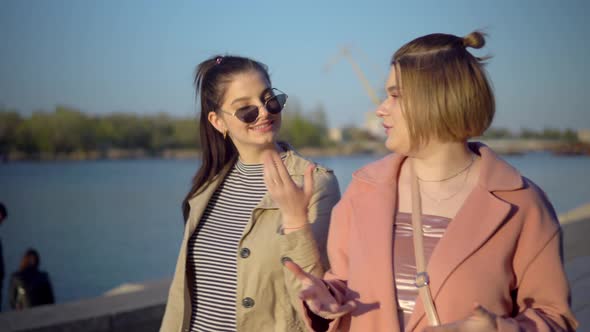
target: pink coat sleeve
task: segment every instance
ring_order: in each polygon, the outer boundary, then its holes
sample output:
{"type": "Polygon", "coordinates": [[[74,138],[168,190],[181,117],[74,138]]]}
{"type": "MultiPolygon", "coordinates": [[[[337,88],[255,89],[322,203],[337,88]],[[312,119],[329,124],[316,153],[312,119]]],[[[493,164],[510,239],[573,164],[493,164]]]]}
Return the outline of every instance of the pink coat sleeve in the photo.
{"type": "Polygon", "coordinates": [[[521,280],[516,301],[520,312],[513,318],[497,318],[498,331],[575,331],[577,323],[569,308],[569,300],[567,295],[569,291],[568,283],[562,266],[560,255],[560,234],[558,230],[549,241],[536,256],[527,269],[521,280]]]}
{"type": "Polygon", "coordinates": [[[497,319],[498,331],[575,331],[578,325],[570,309],[570,297],[568,281],[564,269],[562,257],[562,239],[560,226],[552,206],[541,189],[529,181],[528,185],[532,187],[532,197],[520,207],[525,218],[519,239],[513,264],[517,279],[517,291],[515,300],[518,311],[513,317],[497,319]]]}

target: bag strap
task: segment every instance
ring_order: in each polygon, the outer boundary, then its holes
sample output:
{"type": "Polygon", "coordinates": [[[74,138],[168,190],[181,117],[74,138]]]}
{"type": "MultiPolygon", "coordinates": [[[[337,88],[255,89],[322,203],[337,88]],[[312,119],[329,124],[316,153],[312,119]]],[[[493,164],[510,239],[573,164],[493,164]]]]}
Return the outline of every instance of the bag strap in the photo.
{"type": "Polygon", "coordinates": [[[418,179],[415,173],[413,161],[412,160],[410,169],[411,177],[412,211],[413,240],[416,265],[416,269],[415,286],[418,288],[419,294],[422,299],[429,324],[433,326],[438,326],[440,323],[436,309],[434,304],[429,285],[429,277],[426,268],[423,240],[422,219],[421,199],[419,189],[418,179]]]}

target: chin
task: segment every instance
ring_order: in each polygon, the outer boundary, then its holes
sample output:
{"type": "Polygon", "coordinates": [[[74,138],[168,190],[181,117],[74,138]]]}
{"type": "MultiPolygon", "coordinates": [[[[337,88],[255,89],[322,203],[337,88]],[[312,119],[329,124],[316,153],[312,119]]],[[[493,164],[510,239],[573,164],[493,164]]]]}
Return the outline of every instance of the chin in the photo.
{"type": "Polygon", "coordinates": [[[269,135],[265,135],[262,137],[258,137],[256,140],[256,144],[260,145],[261,146],[267,146],[275,143],[277,134],[272,133],[267,134],[269,135]]]}
{"type": "Polygon", "coordinates": [[[394,152],[400,154],[406,155],[410,152],[408,148],[404,147],[404,145],[399,142],[394,141],[394,140],[390,138],[386,140],[385,145],[385,146],[389,151],[394,152]]]}
{"type": "Polygon", "coordinates": [[[396,150],[397,146],[396,146],[395,142],[393,142],[392,138],[387,138],[385,142],[385,146],[389,151],[396,152],[396,150]]]}

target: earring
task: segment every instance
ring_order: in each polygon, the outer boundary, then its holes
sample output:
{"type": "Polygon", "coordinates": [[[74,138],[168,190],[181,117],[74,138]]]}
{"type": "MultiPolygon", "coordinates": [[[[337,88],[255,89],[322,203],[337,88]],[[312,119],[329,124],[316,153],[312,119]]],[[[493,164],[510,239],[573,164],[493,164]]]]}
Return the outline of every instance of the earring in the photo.
{"type": "Polygon", "coordinates": [[[223,133],[223,135],[224,141],[226,139],[227,135],[227,130],[226,129],[223,133]]]}

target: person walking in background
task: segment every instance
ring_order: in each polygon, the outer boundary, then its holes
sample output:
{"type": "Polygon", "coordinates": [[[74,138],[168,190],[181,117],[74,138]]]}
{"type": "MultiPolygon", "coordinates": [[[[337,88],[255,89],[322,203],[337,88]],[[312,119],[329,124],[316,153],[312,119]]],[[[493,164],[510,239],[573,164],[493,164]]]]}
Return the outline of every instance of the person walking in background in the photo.
{"type": "Polygon", "coordinates": [[[54,304],[54,296],[52,287],[48,273],[39,269],[40,263],[40,257],[37,251],[31,248],[27,250],[22,259],[19,271],[12,274],[9,289],[9,302],[12,309],[19,310],[49,304],[54,304]]]}
{"type": "Polygon", "coordinates": [[[278,142],[277,137],[281,122],[281,114],[288,96],[272,86],[266,66],[254,60],[237,56],[215,56],[201,63],[197,68],[195,83],[197,98],[200,103],[200,132],[202,151],[202,162],[183,204],[185,222],[184,233],[161,327],[164,332],[195,331],[303,331],[305,326],[298,313],[302,307],[297,296],[298,289],[293,275],[283,267],[282,261],[291,260],[300,265],[306,272],[319,277],[323,275],[326,263],[325,246],[331,210],[340,197],[338,183],[332,171],[314,164],[298,155],[288,144],[278,142]]]}
{"type": "MultiPolygon", "coordinates": [[[[5,269],[3,255],[3,251],[1,237],[0,239],[0,313],[2,310],[2,298],[3,283],[5,275],[5,269]]],[[[5,206],[1,201],[0,203],[0,225],[3,225],[2,224],[7,217],[7,210],[5,206]]]]}
{"type": "Polygon", "coordinates": [[[331,331],[463,331],[574,331],[578,325],[569,307],[569,289],[561,255],[561,230],[554,210],[543,191],[483,144],[467,140],[482,135],[491,124],[495,111],[495,100],[481,59],[472,55],[468,48],[480,49],[486,41],[482,33],[474,32],[465,37],[443,34],[433,34],[420,37],[404,45],[393,55],[385,88],[387,96],[376,111],[387,134],[385,145],[393,153],[356,171],[345,194],[333,211],[328,242],[328,251],[331,267],[322,280],[300,269],[292,262],[285,263],[304,286],[299,296],[304,300],[311,325],[331,331]]]}

